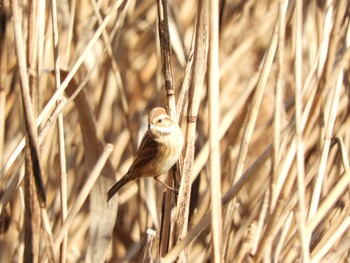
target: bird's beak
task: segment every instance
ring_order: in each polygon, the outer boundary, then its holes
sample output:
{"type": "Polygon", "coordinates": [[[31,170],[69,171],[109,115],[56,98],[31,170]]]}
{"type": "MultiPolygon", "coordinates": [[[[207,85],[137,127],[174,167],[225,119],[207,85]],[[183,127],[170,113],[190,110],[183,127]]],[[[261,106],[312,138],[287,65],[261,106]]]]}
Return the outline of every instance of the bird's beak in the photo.
{"type": "Polygon", "coordinates": [[[154,124],[153,123],[149,123],[148,125],[148,129],[150,129],[154,127],[154,124]]]}

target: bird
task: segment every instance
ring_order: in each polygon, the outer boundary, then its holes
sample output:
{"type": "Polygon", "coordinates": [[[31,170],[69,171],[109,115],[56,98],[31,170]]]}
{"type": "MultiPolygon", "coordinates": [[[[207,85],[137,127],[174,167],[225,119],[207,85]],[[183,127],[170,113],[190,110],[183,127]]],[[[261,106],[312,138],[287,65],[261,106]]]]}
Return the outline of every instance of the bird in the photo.
{"type": "Polygon", "coordinates": [[[180,127],[177,122],[170,117],[165,109],[161,107],[156,107],[151,110],[148,116],[148,129],[145,133],[137,150],[132,163],[126,174],[110,188],[107,194],[107,202],[126,184],[133,180],[145,177],[153,177],[166,186],[165,184],[158,179],[159,176],[169,171],[173,165],[177,162],[181,154],[184,143],[184,138],[180,127]]]}

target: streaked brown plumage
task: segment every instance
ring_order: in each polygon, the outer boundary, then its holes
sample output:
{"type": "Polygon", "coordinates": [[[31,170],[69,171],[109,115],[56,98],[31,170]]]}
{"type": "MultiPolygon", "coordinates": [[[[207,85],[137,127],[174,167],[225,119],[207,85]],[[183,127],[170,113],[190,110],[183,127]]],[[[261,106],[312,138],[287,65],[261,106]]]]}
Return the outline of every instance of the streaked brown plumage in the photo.
{"type": "Polygon", "coordinates": [[[130,181],[144,177],[153,177],[155,178],[169,171],[169,170],[178,160],[182,150],[184,142],[183,136],[180,128],[176,121],[173,120],[169,117],[164,108],[156,107],[149,113],[148,120],[149,126],[147,131],[144,135],[131,166],[128,171],[107,193],[107,202],[117,193],[119,189],[130,181]]]}

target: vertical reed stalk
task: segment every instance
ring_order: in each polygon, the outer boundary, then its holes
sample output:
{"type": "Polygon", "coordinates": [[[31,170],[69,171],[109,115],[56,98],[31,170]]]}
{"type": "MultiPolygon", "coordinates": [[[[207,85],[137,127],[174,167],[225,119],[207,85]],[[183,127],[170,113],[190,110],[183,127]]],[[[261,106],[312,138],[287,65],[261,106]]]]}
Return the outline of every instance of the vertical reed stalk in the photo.
{"type": "Polygon", "coordinates": [[[219,102],[219,34],[219,1],[211,0],[209,2],[209,49],[208,74],[209,112],[209,148],[210,146],[209,157],[210,183],[211,201],[211,237],[213,245],[213,249],[212,256],[213,262],[223,262],[222,245],[222,218],[221,195],[221,177],[220,144],[218,131],[219,123],[219,115],[220,111],[219,102]]]}

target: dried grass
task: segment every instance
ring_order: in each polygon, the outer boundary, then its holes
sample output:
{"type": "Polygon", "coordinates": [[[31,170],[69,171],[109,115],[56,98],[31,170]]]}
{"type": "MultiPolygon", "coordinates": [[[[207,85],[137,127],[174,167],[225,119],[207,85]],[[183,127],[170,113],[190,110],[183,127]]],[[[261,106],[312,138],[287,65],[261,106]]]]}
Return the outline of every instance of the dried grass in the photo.
{"type": "Polygon", "coordinates": [[[234,262],[348,262],[350,247],[350,176],[348,155],[350,150],[349,87],[350,34],[349,4],[346,0],[332,1],[221,1],[220,14],[213,13],[207,1],[169,1],[166,23],[169,27],[172,52],[169,57],[167,43],[159,40],[159,33],[167,36],[157,22],[162,13],[161,1],[40,1],[33,6],[27,1],[0,0],[0,262],[28,261],[93,262],[105,261],[114,262],[188,261],[193,262],[217,261],[234,262]],[[151,179],[142,179],[123,188],[118,197],[106,203],[106,190],[127,171],[145,126],[145,116],[154,106],[168,106],[172,115],[180,120],[187,143],[180,164],[167,182],[179,185],[179,195],[175,196],[151,179]],[[38,164],[45,185],[46,203],[41,191],[26,181],[31,176],[33,152],[25,150],[25,136],[31,149],[40,149],[38,164]],[[215,28],[208,26],[209,21],[220,21],[219,50],[215,49],[215,28]],[[220,84],[218,98],[215,93],[217,80],[220,84]],[[176,108],[172,99],[172,87],[175,91],[176,108]],[[221,184],[221,192],[211,188],[221,184]],[[221,183],[216,179],[215,174],[221,174],[221,183]],[[222,212],[218,202],[222,194],[222,212]],[[219,58],[219,68],[214,65],[219,58]],[[214,44],[208,40],[214,36],[214,44]]]}

